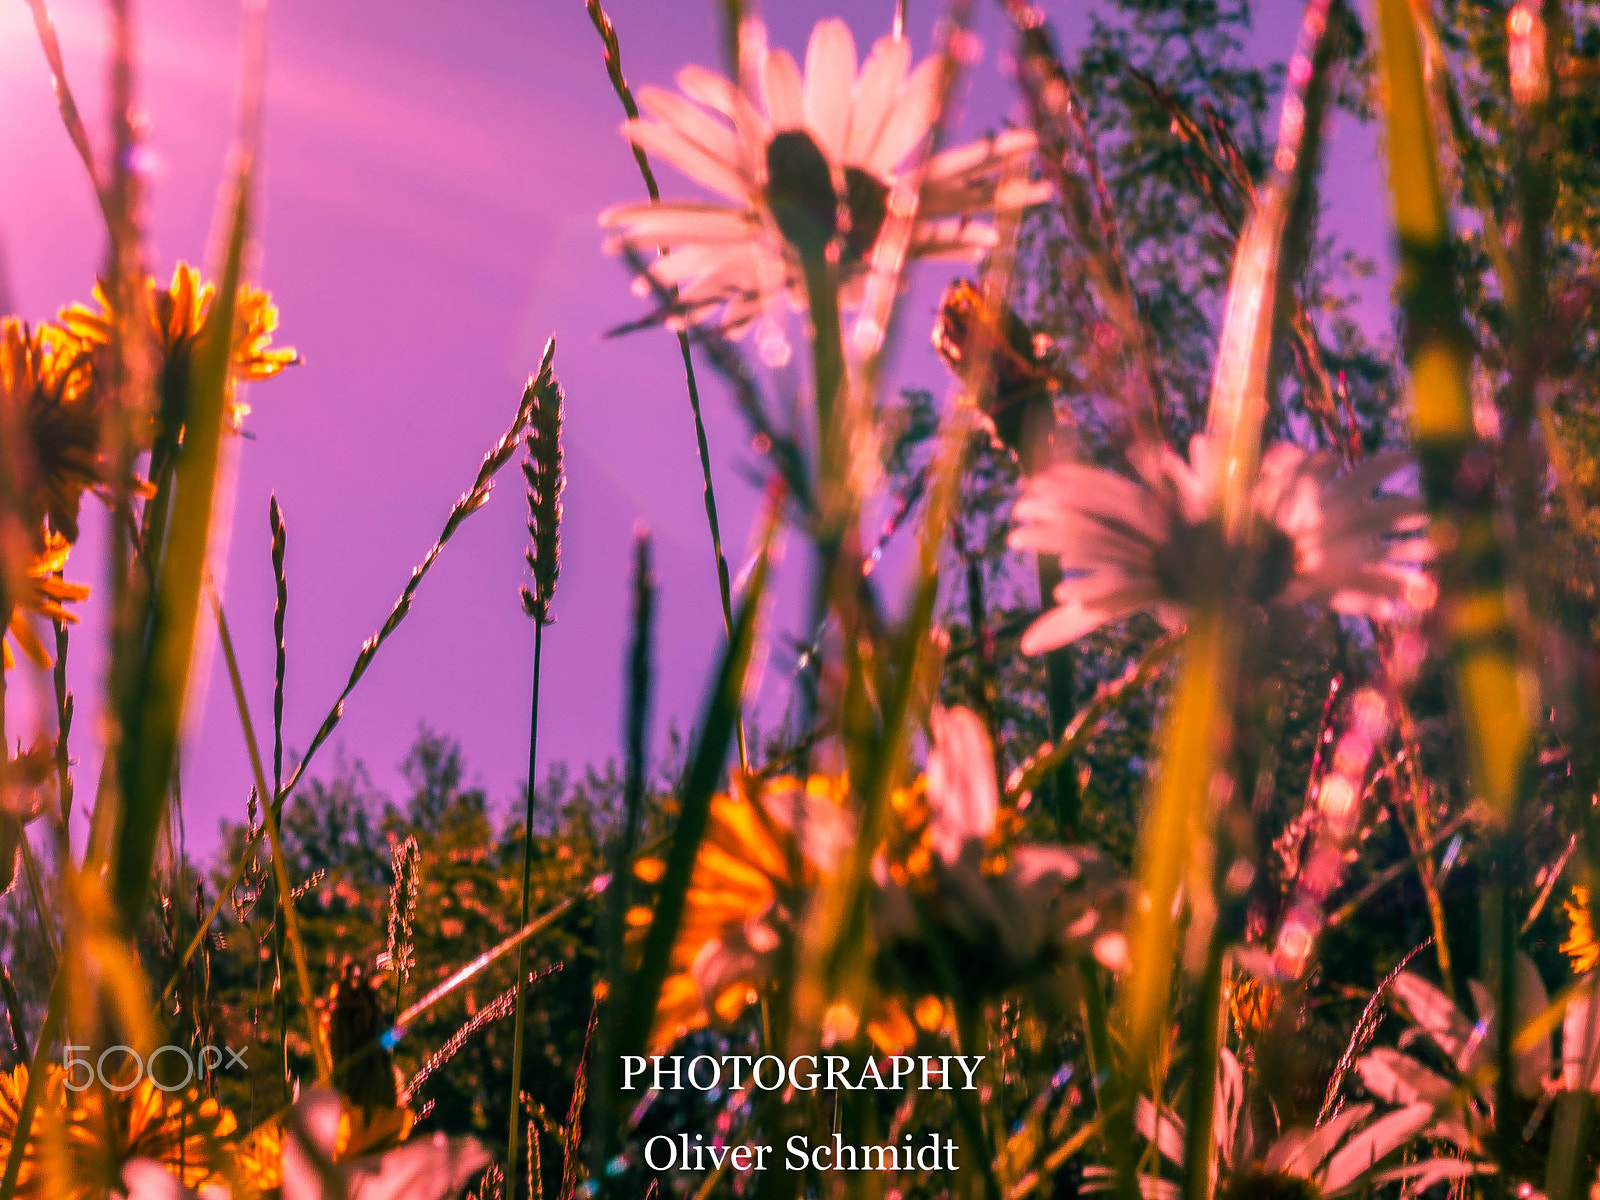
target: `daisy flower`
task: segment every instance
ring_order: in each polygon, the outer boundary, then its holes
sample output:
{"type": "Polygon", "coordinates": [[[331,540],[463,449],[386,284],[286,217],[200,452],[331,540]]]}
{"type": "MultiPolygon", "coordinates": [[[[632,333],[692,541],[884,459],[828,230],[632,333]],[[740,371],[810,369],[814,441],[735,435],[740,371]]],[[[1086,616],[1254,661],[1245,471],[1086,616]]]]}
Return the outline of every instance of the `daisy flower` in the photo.
{"type": "MultiPolygon", "coordinates": [[[[1463,1157],[1452,1160],[1457,1176],[1491,1170],[1496,1128],[1505,1120],[1522,1133],[1519,1144],[1532,1148],[1522,1161],[1499,1164],[1516,1179],[1543,1179],[1549,1128],[1544,1120],[1552,1093],[1564,1089],[1600,1090],[1600,1068],[1593,1066],[1600,1055],[1600,1029],[1588,1029],[1589,989],[1578,989],[1566,1004],[1559,1058],[1550,1035],[1533,1038],[1514,1052],[1512,1093],[1515,1110],[1510,1114],[1497,1113],[1493,1064],[1497,1049],[1499,1015],[1489,990],[1476,980],[1468,984],[1478,1019],[1473,1019],[1434,985],[1412,972],[1401,972],[1392,985],[1391,999],[1412,1019],[1415,1027],[1400,1039],[1400,1047],[1374,1049],[1355,1064],[1366,1089],[1382,1101],[1427,1113],[1420,1135],[1453,1144],[1463,1157]]],[[[1517,954],[1516,1029],[1523,1029],[1548,1008],[1550,1000],[1536,967],[1525,954],[1517,954]]],[[[1600,1167],[1600,1143],[1589,1147],[1590,1169],[1600,1167]]]]}
{"type": "Polygon", "coordinates": [[[1252,498],[1254,528],[1241,545],[1224,534],[1210,443],[1203,434],[1193,440],[1188,462],[1166,446],[1137,446],[1129,455],[1134,477],[1080,464],[1059,465],[1032,478],[1015,507],[1011,547],[1057,556],[1067,577],[1054,594],[1055,605],[1024,633],[1023,653],[1041,653],[1072,642],[1104,624],[1149,609],[1168,627],[1183,625],[1191,608],[1230,595],[1260,605],[1324,604],[1337,612],[1388,620],[1404,606],[1420,609],[1431,604],[1435,588],[1422,566],[1430,556],[1419,499],[1373,492],[1408,465],[1396,454],[1375,455],[1341,476],[1334,456],[1281,442],[1265,451],[1252,498]]]}
{"type": "MultiPolygon", "coordinates": [[[[215,284],[204,281],[196,268],[181,262],[175,267],[171,282],[165,289],[152,278],[146,279],[152,343],[159,356],[157,385],[164,417],[171,418],[187,403],[196,356],[204,338],[209,336],[216,291],[215,284]]],[[[236,395],[239,382],[255,382],[274,377],[301,359],[293,348],[271,346],[279,313],[269,293],[241,283],[237,294],[230,374],[226,384],[228,426],[237,433],[251,407],[236,395]]],[[[118,317],[101,283],[95,283],[93,307],[75,304],[58,313],[59,323],[89,349],[98,352],[109,346],[118,317]]]]}
{"type": "MultiPolygon", "coordinates": [[[[849,27],[836,17],[818,23],[810,37],[803,73],[787,50],[768,50],[762,23],[750,19],[742,31],[742,59],[755,82],[750,96],[728,79],[699,66],[686,67],[677,75],[682,94],[646,87],[638,95],[645,117],[627,122],[623,130],[638,149],[667,159],[719,199],[629,204],[608,209],[600,218],[610,252],[666,252],[634,286],[637,294],[676,293],[660,316],[679,329],[688,322],[707,322],[738,338],[780,299],[796,312],[806,308],[802,255],[835,258],[843,308],[860,304],[871,254],[889,215],[890,197],[938,118],[941,62],[932,57],[912,68],[906,40],[882,37],[861,64],[849,27]]],[[[1048,185],[1026,181],[1026,165],[1036,146],[1032,132],[1009,131],[935,155],[926,164],[908,256],[976,260],[995,242],[994,229],[978,219],[996,211],[1020,209],[1045,199],[1048,185]]]]}
{"type": "MultiPolygon", "coordinates": [[[[770,958],[792,926],[789,904],[835,870],[849,842],[850,823],[842,808],[847,792],[843,779],[817,775],[803,784],[792,776],[768,780],[737,775],[729,792],[712,798],[706,831],[691,876],[681,921],[656,1012],[651,1044],[659,1048],[712,1019],[734,1020],[755,997],[755,985],[766,975],[770,958]]],[[[658,882],[666,867],[659,858],[641,858],[634,871],[646,883],[658,882]]],[[[652,920],[651,909],[639,905],[628,914],[629,926],[640,931],[652,920]]]]}
{"type": "Polygon", "coordinates": [[[973,1001],[1047,979],[1064,963],[1091,955],[1113,971],[1126,965],[1127,945],[1122,929],[1126,892],[1108,858],[1093,847],[1016,843],[1013,814],[1001,810],[993,750],[981,720],[967,708],[935,709],[931,721],[932,743],[922,787],[928,814],[920,829],[908,821],[920,853],[889,853],[874,862],[878,888],[874,918],[879,974],[902,989],[973,1001]]]}
{"type": "MultiPolygon", "coordinates": [[[[1366,1190],[1383,1183],[1423,1176],[1448,1160],[1413,1161],[1379,1172],[1377,1165],[1414,1140],[1428,1114],[1416,1106],[1373,1118],[1373,1104],[1348,1105],[1314,1128],[1293,1127],[1272,1138],[1256,1128],[1245,1100],[1245,1074],[1236,1056],[1225,1048],[1220,1051],[1214,1111],[1215,1154],[1211,1158],[1212,1192],[1221,1200],[1322,1200],[1366,1190]]],[[[1166,1162],[1181,1169],[1185,1161],[1186,1130],[1184,1121],[1169,1108],[1160,1109],[1147,1097],[1140,1096],[1135,1109],[1135,1126],[1166,1162]]],[[[1183,1194],[1181,1186],[1152,1174],[1139,1176],[1141,1194],[1151,1200],[1174,1200],[1183,1194]]],[[[1086,1191],[1108,1191],[1114,1180],[1109,1170],[1092,1166],[1086,1173],[1086,1191]]]]}

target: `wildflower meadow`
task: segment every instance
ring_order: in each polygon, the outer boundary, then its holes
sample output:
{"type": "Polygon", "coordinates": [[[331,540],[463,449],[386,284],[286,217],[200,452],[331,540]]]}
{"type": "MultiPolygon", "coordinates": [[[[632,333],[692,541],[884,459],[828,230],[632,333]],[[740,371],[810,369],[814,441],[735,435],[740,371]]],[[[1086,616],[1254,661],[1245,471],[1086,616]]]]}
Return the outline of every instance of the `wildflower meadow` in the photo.
{"type": "MultiPolygon", "coordinates": [[[[467,411],[504,429],[390,573],[397,590],[370,614],[353,597],[394,533],[349,513],[233,503],[274,392],[319,370],[306,320],[273,291],[265,185],[272,172],[271,8],[245,0],[215,218],[175,256],[151,234],[163,134],[140,107],[152,39],[133,0],[90,6],[101,52],[61,39],[48,0],[4,0],[25,12],[0,67],[45,78],[95,212],[96,272],[40,314],[0,319],[0,1200],[709,1200],[1061,1200],[1103,1194],[1126,1200],[1600,1200],[1600,195],[1600,5],[1590,0],[987,0],[877,0],[795,26],[747,0],[709,4],[714,43],[667,78],[634,77],[630,23],[597,0],[573,0],[615,140],[565,151],[624,165],[631,188],[581,215],[621,319],[606,327],[564,300],[506,393],[439,397],[430,427],[398,426],[419,453],[467,411]],[[439,677],[466,686],[513,671],[516,702],[481,684],[518,784],[508,799],[484,783],[455,733],[486,720],[443,685],[389,787],[345,717],[372,703],[440,582],[487,555],[520,582],[451,614],[464,640],[492,609],[521,614],[439,677]],[[573,507],[605,453],[570,441],[574,414],[621,429],[650,413],[662,476],[692,480],[693,537],[638,530],[598,585],[573,507]],[[671,365],[644,395],[583,394],[570,347],[671,365]],[[291,637],[304,597],[371,622],[358,645],[291,637]],[[297,573],[297,531],[338,528],[352,578],[297,573]],[[228,581],[230,535],[243,522],[266,540],[267,594],[228,581]],[[1349,128],[1369,139],[1383,193],[1367,198],[1329,148],[1349,128]],[[557,646],[617,684],[620,715],[551,671],[557,646]],[[616,638],[572,637],[562,617],[618,602],[616,638]],[[500,546],[469,538],[491,504],[527,531],[500,546]],[[245,748],[235,778],[195,766],[224,735],[245,748]],[[301,695],[303,661],[338,664],[332,693],[301,695]],[[577,712],[615,750],[595,756],[563,736],[577,712]],[[684,571],[715,601],[664,613],[684,571]],[[1261,21],[1293,32],[1288,56],[1263,52],[1261,21]],[[689,678],[680,667],[691,632],[713,649],[689,678]]],[[[404,462],[356,454],[333,481],[353,495],[415,488],[404,462]]],[[[403,210],[455,247],[448,208],[403,210]]],[[[299,444],[327,434],[328,410],[292,417],[299,444]]],[[[529,72],[577,69],[530,43],[529,72]]],[[[426,121],[398,116],[397,137],[424,146],[426,121]]]]}

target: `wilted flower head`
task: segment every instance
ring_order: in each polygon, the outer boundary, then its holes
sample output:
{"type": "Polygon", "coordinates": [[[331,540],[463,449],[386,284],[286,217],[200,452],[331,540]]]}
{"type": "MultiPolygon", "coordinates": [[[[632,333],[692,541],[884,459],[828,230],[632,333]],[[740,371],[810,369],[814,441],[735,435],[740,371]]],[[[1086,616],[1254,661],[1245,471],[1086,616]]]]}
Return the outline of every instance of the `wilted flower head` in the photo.
{"type": "Polygon", "coordinates": [[[1091,954],[1112,970],[1126,965],[1127,945],[1121,926],[1126,892],[1109,859],[1093,847],[1018,843],[1000,807],[996,768],[987,732],[973,711],[957,708],[932,713],[932,740],[924,782],[927,816],[922,826],[906,822],[928,849],[928,854],[885,854],[873,866],[879,889],[873,914],[880,973],[912,990],[950,996],[991,995],[1043,979],[1066,961],[1091,954]]]}
{"type": "Polygon", "coordinates": [[[1389,619],[1403,606],[1427,607],[1435,591],[1421,564],[1429,558],[1419,499],[1372,493],[1406,466],[1406,458],[1393,454],[1376,455],[1340,476],[1334,456],[1281,442],[1264,453],[1251,505],[1254,526],[1248,538],[1234,543],[1224,533],[1210,443],[1204,435],[1193,439],[1189,462],[1165,446],[1138,445],[1129,455],[1134,477],[1083,465],[1060,465],[1031,479],[1014,512],[1013,547],[1058,556],[1067,579],[1056,589],[1055,605],[1024,634],[1021,648],[1032,655],[1072,642],[1108,622],[1148,609],[1169,627],[1181,626],[1192,607],[1231,594],[1260,605],[1325,604],[1337,612],[1389,619]]]}
{"type": "Polygon", "coordinates": [[[932,345],[953,374],[960,376],[972,369],[973,356],[987,352],[988,386],[978,400],[1000,443],[1020,458],[1025,472],[1032,469],[1040,432],[1054,424],[1054,398],[1066,376],[1060,365],[1052,360],[1052,345],[1047,335],[1035,334],[1010,306],[1003,304],[998,312],[988,313],[981,290],[971,280],[957,279],[944,290],[932,336],[932,345]]]}
{"type": "MultiPolygon", "coordinates": [[[[602,213],[601,225],[618,233],[607,242],[611,251],[666,252],[635,287],[640,294],[677,289],[676,300],[660,314],[671,323],[710,322],[739,337],[780,297],[798,312],[806,306],[800,256],[836,256],[844,307],[859,303],[869,258],[889,215],[890,194],[938,116],[941,62],[931,57],[911,70],[909,45],[902,38],[882,37],[860,65],[850,28],[836,17],[816,25],[807,48],[804,75],[787,50],[768,50],[764,25],[752,18],[741,31],[742,58],[755,83],[753,97],[733,82],[702,67],[687,66],[678,75],[682,96],[656,88],[641,88],[640,103],[648,117],[628,122],[624,130],[639,149],[665,157],[722,200],[625,204],[602,213]]],[[[995,241],[994,230],[973,218],[1038,203],[1049,189],[1027,181],[1023,170],[1036,142],[1032,132],[1011,131],[940,153],[927,163],[908,255],[976,259],[995,241]]]]}
{"type": "MultiPolygon", "coordinates": [[[[175,268],[170,285],[162,289],[153,278],[146,279],[152,343],[159,356],[157,386],[164,408],[187,403],[196,356],[204,338],[210,336],[216,286],[203,280],[197,269],[181,261],[175,268]]],[[[237,383],[270,379],[300,359],[293,347],[273,347],[270,342],[278,324],[278,311],[268,293],[241,282],[237,294],[229,376],[226,382],[228,426],[237,431],[251,408],[237,396],[237,383]]],[[[118,317],[102,283],[95,283],[93,307],[75,304],[59,312],[60,324],[94,352],[110,346],[118,317]]]]}

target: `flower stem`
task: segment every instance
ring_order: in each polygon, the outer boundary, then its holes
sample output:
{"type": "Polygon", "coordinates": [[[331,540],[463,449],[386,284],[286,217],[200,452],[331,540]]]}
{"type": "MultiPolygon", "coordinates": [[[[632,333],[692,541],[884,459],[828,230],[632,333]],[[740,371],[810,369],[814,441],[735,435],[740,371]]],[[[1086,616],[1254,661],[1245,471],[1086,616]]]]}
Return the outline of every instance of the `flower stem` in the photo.
{"type": "MultiPolygon", "coordinates": [[[[525,928],[529,919],[533,849],[532,842],[532,824],[536,794],[537,740],[543,632],[544,623],[535,621],[535,631],[529,733],[528,780],[526,788],[520,911],[518,929],[525,928]]],[[[511,1192],[517,1160],[520,1128],[520,1091],[527,975],[525,942],[518,946],[516,969],[516,995],[514,1011],[506,1182],[506,1200],[513,1200],[511,1192]]]]}

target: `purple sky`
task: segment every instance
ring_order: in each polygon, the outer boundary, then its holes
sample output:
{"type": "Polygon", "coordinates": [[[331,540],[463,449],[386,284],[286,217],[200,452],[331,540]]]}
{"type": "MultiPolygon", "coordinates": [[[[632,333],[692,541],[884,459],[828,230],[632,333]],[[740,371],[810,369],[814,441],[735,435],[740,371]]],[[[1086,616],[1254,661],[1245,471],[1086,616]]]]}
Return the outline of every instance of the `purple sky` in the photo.
{"type": "MultiPolygon", "coordinates": [[[[270,745],[272,587],[265,506],[274,489],[289,522],[289,682],[285,722],[289,747],[303,747],[486,450],[504,429],[547,335],[558,334],[557,371],[567,391],[567,489],[558,621],[546,638],[541,762],[599,760],[617,752],[630,532],[642,520],[656,535],[658,584],[658,733],[672,716],[689,725],[722,636],[692,430],[674,339],[654,332],[606,343],[599,332],[639,313],[619,266],[601,254],[596,212],[642,193],[582,1],[275,0],[271,14],[260,275],[282,308],[280,341],[297,346],[307,363],[252,392],[251,440],[239,443],[224,593],[260,737],[270,745]]],[[[461,740],[470,767],[498,799],[523,779],[532,630],[517,601],[525,533],[520,475],[511,468],[488,506],[468,522],[437,564],[411,615],[358,687],[321,770],[339,746],[366,761],[379,785],[400,792],[396,767],[421,720],[461,740]]],[[[25,5],[0,5],[0,226],[18,311],[34,321],[87,294],[103,254],[103,232],[81,169],[61,128],[25,5]]],[[[145,99],[156,165],[149,215],[155,268],[164,277],[176,259],[203,260],[232,118],[238,7],[209,0],[155,0],[141,6],[145,99]]],[[[218,817],[241,815],[251,773],[220,661],[187,747],[183,781],[191,846],[210,847],[218,817]]],[[[611,6],[631,83],[667,85],[684,62],[720,63],[712,3],[619,0],[611,6]]],[[[737,571],[757,501],[735,468],[746,454],[742,426],[704,371],[705,406],[726,544],[737,571]]],[[[96,132],[102,120],[103,6],[80,0],[52,4],[78,99],[96,132]]],[[[1384,211],[1368,134],[1347,130],[1332,152],[1342,220],[1369,252],[1384,211]]],[[[943,389],[943,372],[921,341],[946,271],[933,266],[912,293],[897,382],[943,389]]],[[[980,6],[984,52],[962,129],[986,129],[1010,110],[996,60],[1004,41],[991,6],[980,6]]],[[[91,599],[73,667],[82,734],[91,735],[100,664],[89,649],[102,631],[91,599]]],[[[841,8],[807,1],[770,7],[771,39],[801,54],[812,22],[841,8]]],[[[1274,4],[1260,37],[1263,52],[1285,55],[1293,44],[1292,6],[1274,4]]],[[[892,4],[848,5],[860,48],[886,31],[892,4]]],[[[70,576],[99,584],[101,532],[90,529],[70,576]]],[[[913,2],[911,32],[918,57],[929,50],[933,5],[913,2]]],[[[98,756],[80,735],[80,796],[91,795],[98,756]]],[[[682,195],[690,186],[658,163],[665,192],[682,195]]]]}

